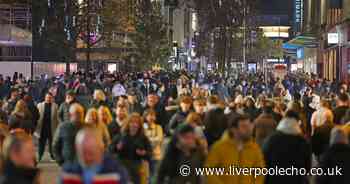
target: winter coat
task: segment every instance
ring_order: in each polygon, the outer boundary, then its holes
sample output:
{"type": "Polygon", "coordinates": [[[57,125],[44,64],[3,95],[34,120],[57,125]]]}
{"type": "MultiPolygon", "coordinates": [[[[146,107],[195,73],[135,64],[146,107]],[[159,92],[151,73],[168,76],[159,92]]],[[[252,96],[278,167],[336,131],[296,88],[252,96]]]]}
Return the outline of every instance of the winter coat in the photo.
{"type": "Polygon", "coordinates": [[[350,147],[349,145],[339,144],[335,144],[330,147],[325,153],[322,158],[320,164],[320,168],[323,168],[324,171],[330,170],[330,175],[333,171],[334,175],[334,176],[321,175],[317,177],[316,182],[318,184],[346,184],[350,183],[350,175],[345,173],[349,173],[350,167],[350,156],[349,158],[350,151],[350,147]],[[336,176],[336,173],[337,174],[335,170],[337,168],[342,168],[341,171],[341,175],[336,176]]]}
{"type": "Polygon", "coordinates": [[[171,135],[174,134],[175,130],[177,127],[179,125],[184,122],[188,114],[188,112],[182,112],[181,110],[179,111],[172,116],[169,122],[168,127],[168,131],[171,135]]]}
{"type": "MultiPolygon", "coordinates": [[[[276,166],[279,168],[291,168],[292,166],[295,168],[304,168],[308,171],[311,167],[311,146],[307,142],[302,135],[302,131],[298,124],[298,122],[287,118],[281,121],[277,128],[277,132],[266,140],[263,146],[263,150],[265,158],[266,166],[268,168],[275,168],[276,166]]],[[[305,184],[308,177],[299,175],[289,176],[279,176],[275,175],[273,176],[266,176],[265,184],[297,184],[305,184]]]]}
{"type": "Polygon", "coordinates": [[[39,174],[40,171],[38,169],[34,168],[23,168],[15,166],[11,161],[8,161],[4,163],[4,166],[2,175],[0,177],[0,184],[39,184],[38,178],[39,174]]]}
{"type": "MultiPolygon", "coordinates": [[[[124,184],[128,184],[129,180],[127,172],[125,168],[120,165],[122,164],[118,163],[115,159],[113,159],[109,156],[105,156],[102,163],[100,168],[99,168],[97,173],[92,180],[92,184],[107,183],[124,184]]],[[[58,183],[61,184],[84,184],[84,179],[83,174],[84,170],[83,168],[79,163],[75,162],[76,163],[68,164],[64,165],[62,170],[63,170],[58,183]]]]}
{"type": "MultiPolygon", "coordinates": [[[[206,162],[205,167],[226,168],[228,171],[230,166],[238,166],[241,168],[262,168],[265,166],[264,162],[264,158],[261,150],[257,144],[253,141],[250,141],[244,144],[242,150],[239,150],[236,140],[235,140],[226,132],[219,141],[214,144],[209,152],[206,162]]],[[[243,184],[263,184],[264,180],[264,176],[259,176],[255,178],[253,175],[249,176],[237,175],[225,176],[211,175],[206,177],[206,179],[208,184],[234,184],[238,183],[243,184]]]]}
{"type": "Polygon", "coordinates": [[[224,110],[220,108],[217,107],[217,108],[212,109],[205,113],[204,120],[203,122],[205,127],[205,131],[204,132],[207,139],[208,143],[209,146],[213,144],[216,141],[220,139],[227,127],[227,119],[224,113],[224,110]]]}
{"type": "Polygon", "coordinates": [[[166,184],[203,184],[203,178],[199,176],[192,172],[187,176],[181,176],[179,173],[181,166],[185,165],[189,166],[191,171],[194,171],[195,168],[203,167],[205,159],[205,152],[203,148],[198,145],[192,151],[190,155],[186,155],[183,151],[178,148],[176,144],[177,144],[176,140],[173,138],[168,145],[163,158],[160,163],[157,175],[157,183],[166,184]]]}
{"type": "MultiPolygon", "coordinates": [[[[51,135],[54,135],[55,132],[59,122],[58,121],[58,113],[57,115],[58,109],[58,105],[56,103],[52,103],[51,106],[51,135]]],[[[39,113],[39,118],[36,129],[36,133],[39,137],[40,136],[42,129],[44,123],[47,123],[42,121],[45,121],[43,120],[45,111],[45,102],[41,102],[43,103],[39,103],[37,106],[39,113]]]]}
{"type": "Polygon", "coordinates": [[[76,123],[67,122],[65,123],[59,124],[59,126],[56,131],[54,136],[53,143],[53,148],[55,156],[57,162],[61,165],[64,163],[74,162],[76,158],[75,145],[75,139],[76,135],[80,129],[81,125],[76,124],[76,123]]]}

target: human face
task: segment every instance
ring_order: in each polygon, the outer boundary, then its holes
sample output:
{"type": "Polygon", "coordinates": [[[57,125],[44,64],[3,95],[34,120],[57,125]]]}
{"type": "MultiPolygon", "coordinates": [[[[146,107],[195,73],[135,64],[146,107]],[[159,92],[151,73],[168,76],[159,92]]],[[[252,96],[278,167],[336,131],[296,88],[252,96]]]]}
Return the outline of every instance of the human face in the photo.
{"type": "Polygon", "coordinates": [[[45,102],[48,103],[52,103],[53,102],[53,98],[52,95],[48,94],[45,96],[45,102]]]}
{"type": "Polygon", "coordinates": [[[130,132],[129,133],[133,136],[137,134],[140,128],[140,123],[139,125],[138,120],[135,119],[131,121],[129,129],[130,132]]]}
{"type": "Polygon", "coordinates": [[[149,123],[155,123],[156,119],[156,114],[155,113],[151,113],[146,116],[146,121],[149,123]]]}
{"type": "Polygon", "coordinates": [[[148,105],[151,107],[155,107],[157,105],[158,101],[158,97],[155,95],[149,95],[147,101],[148,101],[148,105]]]}
{"type": "Polygon", "coordinates": [[[116,114],[119,119],[125,119],[127,116],[127,110],[125,106],[123,105],[118,105],[116,110],[116,114]]]}
{"type": "Polygon", "coordinates": [[[183,112],[188,112],[190,110],[191,106],[191,104],[189,103],[182,103],[184,102],[180,103],[181,109],[183,112]]]}
{"type": "Polygon", "coordinates": [[[136,101],[137,97],[136,96],[128,95],[128,101],[130,104],[134,104],[136,101]]]}
{"type": "Polygon", "coordinates": [[[74,98],[74,97],[70,95],[66,95],[66,100],[65,98],[66,103],[70,103],[73,102],[74,98]]]}
{"type": "Polygon", "coordinates": [[[79,154],[83,162],[83,165],[87,167],[99,164],[101,163],[103,156],[103,147],[98,145],[97,141],[91,138],[86,138],[86,139],[81,146],[81,149],[77,149],[79,150],[79,154]]]}
{"type": "Polygon", "coordinates": [[[183,146],[188,149],[192,149],[196,147],[196,136],[194,132],[188,132],[190,133],[186,133],[178,136],[179,143],[183,146]]]}
{"type": "Polygon", "coordinates": [[[12,155],[11,158],[15,165],[22,167],[26,167],[33,168],[35,167],[35,161],[34,163],[35,157],[35,152],[33,143],[31,140],[27,140],[29,141],[24,142],[20,150],[12,152],[11,155],[12,155]]]}
{"type": "Polygon", "coordinates": [[[194,108],[196,113],[201,114],[203,114],[205,109],[205,105],[200,104],[198,103],[194,103],[194,108]]]}
{"type": "Polygon", "coordinates": [[[244,142],[246,142],[250,140],[252,136],[253,128],[253,126],[251,122],[249,121],[251,120],[243,120],[239,122],[239,125],[237,129],[236,130],[236,134],[240,140],[241,139],[244,142]]]}

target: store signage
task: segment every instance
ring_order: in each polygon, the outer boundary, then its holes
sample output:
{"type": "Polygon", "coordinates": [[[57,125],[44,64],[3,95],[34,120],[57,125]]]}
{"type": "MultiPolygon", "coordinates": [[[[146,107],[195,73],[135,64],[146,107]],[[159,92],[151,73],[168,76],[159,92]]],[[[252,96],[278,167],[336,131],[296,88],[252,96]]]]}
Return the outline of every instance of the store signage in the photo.
{"type": "Polygon", "coordinates": [[[295,0],[295,23],[302,23],[303,19],[303,0],[295,0]]]}
{"type": "Polygon", "coordinates": [[[328,40],[327,38],[328,44],[338,44],[339,42],[339,37],[338,33],[328,33],[328,40]]]}

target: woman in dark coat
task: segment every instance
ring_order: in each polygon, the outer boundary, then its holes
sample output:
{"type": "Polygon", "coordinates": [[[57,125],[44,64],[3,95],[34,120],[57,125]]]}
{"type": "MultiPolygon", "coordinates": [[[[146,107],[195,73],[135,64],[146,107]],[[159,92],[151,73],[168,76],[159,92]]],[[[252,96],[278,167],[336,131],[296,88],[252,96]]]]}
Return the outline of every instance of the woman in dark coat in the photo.
{"type": "Polygon", "coordinates": [[[144,173],[147,173],[147,165],[151,159],[152,153],[152,149],[151,144],[147,137],[145,136],[143,128],[143,120],[141,116],[137,113],[132,113],[126,125],[122,129],[122,133],[120,136],[116,136],[110,145],[109,150],[112,154],[116,154],[121,161],[128,170],[132,181],[136,184],[145,183],[148,181],[148,176],[144,173]]]}

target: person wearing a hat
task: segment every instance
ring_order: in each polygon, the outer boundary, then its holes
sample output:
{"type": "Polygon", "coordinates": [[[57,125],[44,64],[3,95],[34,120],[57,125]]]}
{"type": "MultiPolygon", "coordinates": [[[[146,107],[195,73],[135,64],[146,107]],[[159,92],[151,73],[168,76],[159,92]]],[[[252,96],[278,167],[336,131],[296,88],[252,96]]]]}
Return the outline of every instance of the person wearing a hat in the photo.
{"type": "Polygon", "coordinates": [[[197,168],[203,167],[203,165],[205,158],[205,149],[199,142],[196,135],[195,130],[190,124],[180,124],[176,129],[165,152],[164,156],[160,164],[157,175],[157,179],[156,183],[178,184],[183,183],[195,184],[202,183],[202,178],[194,172],[188,173],[189,174],[183,173],[181,175],[180,169],[186,167],[193,171],[197,168]]]}
{"type": "MultiPolygon", "coordinates": [[[[229,169],[229,167],[234,166],[242,168],[261,168],[265,167],[263,154],[259,146],[253,141],[252,137],[253,129],[253,125],[250,121],[250,119],[248,116],[239,114],[231,114],[228,118],[228,128],[220,140],[219,140],[213,144],[206,160],[205,167],[211,168],[213,167],[224,168],[229,169]]],[[[233,183],[250,184],[254,183],[257,184],[263,184],[264,180],[264,176],[257,176],[251,175],[247,176],[243,175],[208,175],[206,178],[206,183],[211,184],[224,184],[228,183],[235,184],[233,183]]]]}
{"type": "Polygon", "coordinates": [[[59,123],[61,123],[69,121],[69,110],[71,105],[75,103],[76,103],[76,95],[74,91],[72,90],[68,90],[66,93],[65,102],[61,104],[58,110],[58,117],[59,123]]]}

